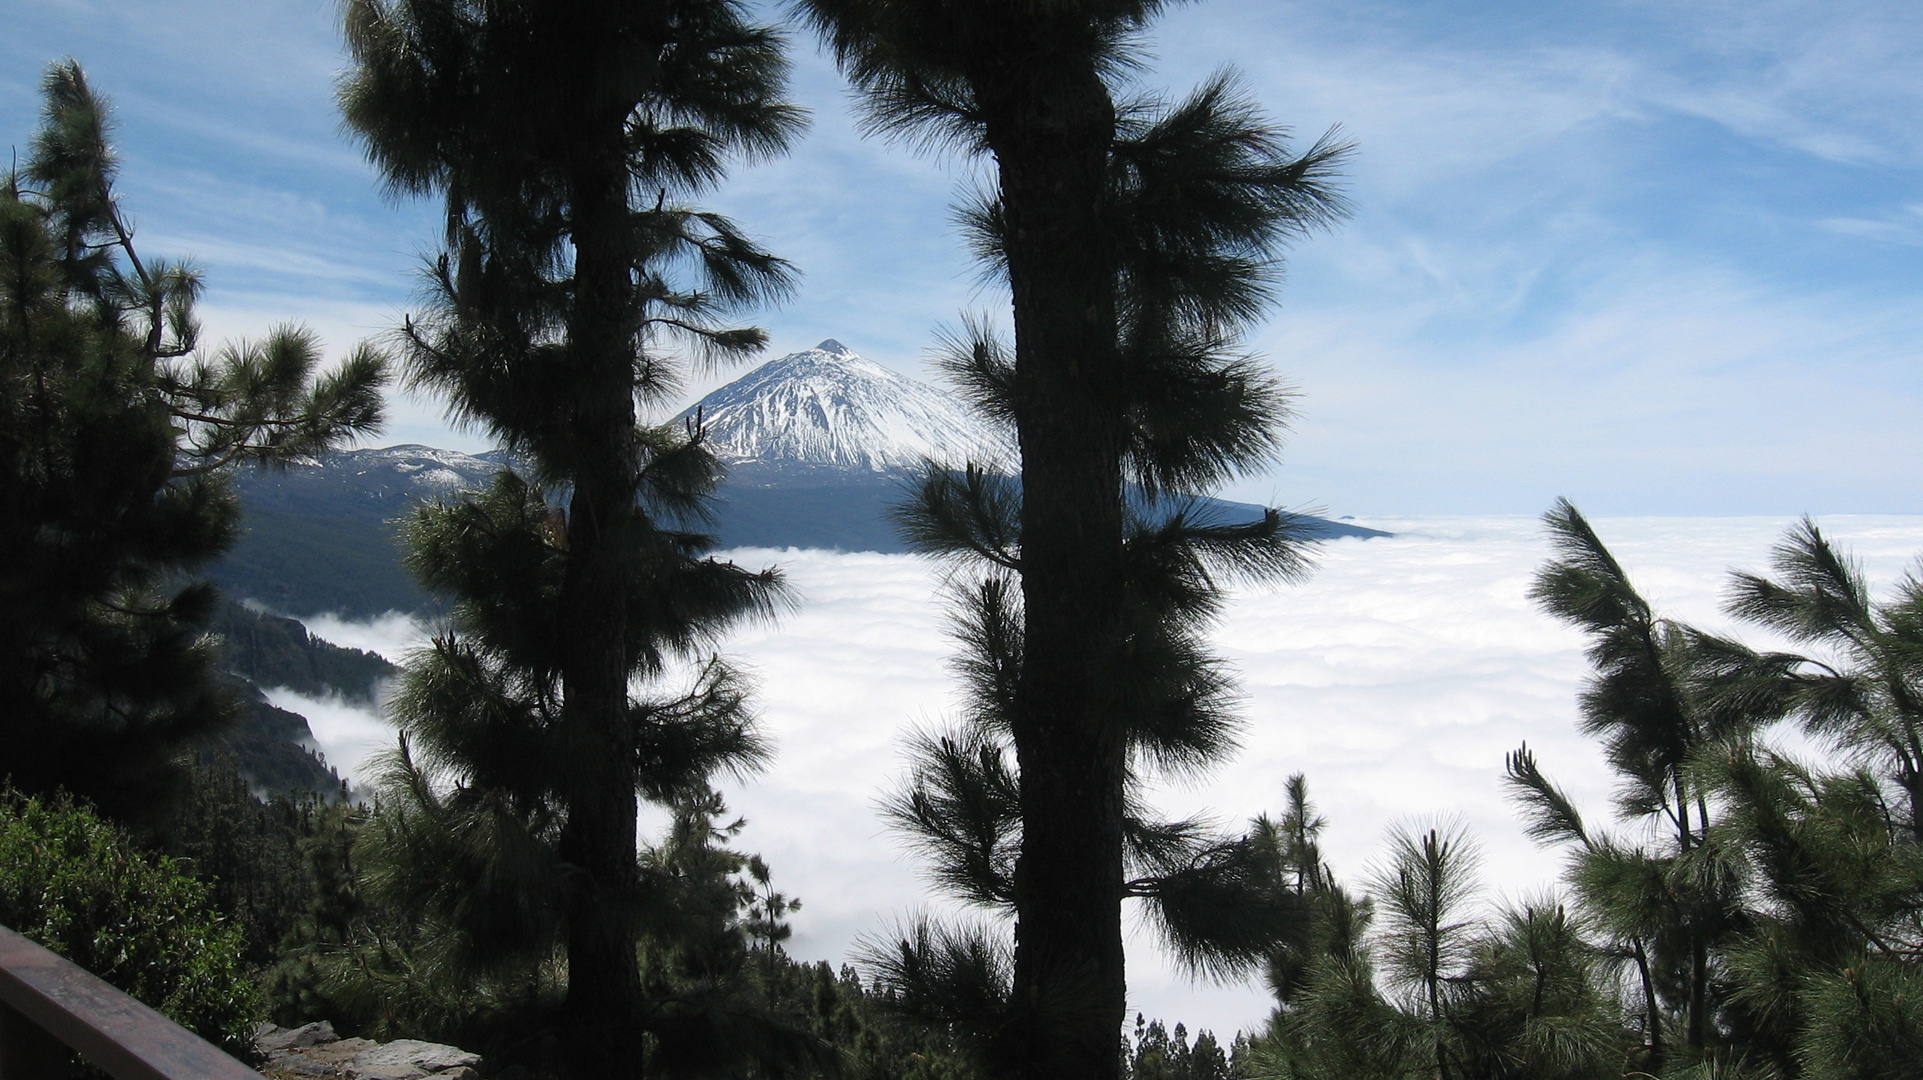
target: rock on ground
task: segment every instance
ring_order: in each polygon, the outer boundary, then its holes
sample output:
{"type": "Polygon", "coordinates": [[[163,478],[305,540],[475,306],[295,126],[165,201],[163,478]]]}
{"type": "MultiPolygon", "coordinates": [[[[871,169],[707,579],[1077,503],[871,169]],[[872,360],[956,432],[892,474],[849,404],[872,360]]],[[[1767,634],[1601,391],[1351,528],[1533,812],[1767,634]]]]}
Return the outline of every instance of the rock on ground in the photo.
{"type": "Polygon", "coordinates": [[[264,1023],[255,1033],[254,1045],[265,1059],[260,1071],[273,1080],[420,1080],[429,1076],[442,1080],[480,1080],[483,1061],[479,1055],[451,1046],[406,1038],[385,1043],[359,1038],[341,1038],[328,1021],[322,1020],[288,1029],[264,1023]]]}

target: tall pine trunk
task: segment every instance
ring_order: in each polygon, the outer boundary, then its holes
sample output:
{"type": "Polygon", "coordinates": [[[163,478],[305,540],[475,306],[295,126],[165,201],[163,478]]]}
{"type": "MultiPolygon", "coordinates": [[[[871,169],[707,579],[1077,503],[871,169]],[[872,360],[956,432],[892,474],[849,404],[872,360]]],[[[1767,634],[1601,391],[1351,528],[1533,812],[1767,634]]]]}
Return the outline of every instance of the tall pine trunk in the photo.
{"type": "Polygon", "coordinates": [[[984,78],[978,88],[1000,174],[1016,343],[1016,407],[1023,484],[1022,541],[1025,648],[1014,704],[1013,735],[1021,775],[1023,840],[1015,872],[1017,923],[1012,1006],[1025,1021],[1008,1050],[1021,1076],[1107,1080],[1119,1074],[1117,1043],[1127,1004],[1121,918],[1126,742],[1102,673],[1119,661],[1123,638],[1121,461],[1122,426],[1102,387],[1113,378],[1117,344],[1115,272],[1100,222],[1114,122],[1113,102],[1092,64],[1041,62],[1029,56],[984,78]]]}
{"type": "Polygon", "coordinates": [[[588,153],[574,172],[572,200],[576,295],[568,326],[572,380],[573,483],[566,533],[568,547],[561,616],[567,641],[563,671],[564,719],[575,791],[569,793],[560,854],[577,876],[567,912],[568,990],[564,1008],[570,1070],[577,1077],[639,1076],[642,1057],[627,1032],[642,1003],[635,931],[626,916],[637,879],[635,747],[627,716],[626,573],[619,555],[634,515],[638,464],[635,448],[629,254],[623,235],[628,212],[626,171],[620,143],[588,153]]]}
{"type": "Polygon", "coordinates": [[[755,335],[721,327],[717,320],[736,301],[781,293],[788,269],[710,215],[657,215],[645,237],[636,226],[635,187],[657,208],[713,179],[735,153],[778,150],[796,130],[798,117],[778,100],[786,71],[779,36],[747,22],[734,0],[547,0],[537,3],[469,3],[464,0],[347,0],[346,30],[358,67],[342,85],[343,110],[397,190],[446,195],[450,245],[436,289],[441,315],[406,331],[425,382],[449,389],[460,412],[535,460],[543,477],[569,490],[564,536],[544,538],[565,548],[556,618],[559,657],[534,660],[541,685],[558,673],[560,714],[555,733],[561,775],[530,774],[561,819],[559,844],[568,984],[562,1023],[569,1074],[599,1080],[643,1074],[639,1028],[647,1019],[636,944],[650,924],[636,912],[638,779],[644,767],[630,723],[629,683],[643,644],[678,644],[759,610],[776,591],[773,580],[739,581],[702,602],[664,615],[666,641],[644,642],[659,627],[628,624],[643,568],[629,556],[635,532],[651,527],[636,499],[644,448],[636,433],[637,351],[650,305],[674,309],[680,329],[729,351],[752,351],[755,335]]]}

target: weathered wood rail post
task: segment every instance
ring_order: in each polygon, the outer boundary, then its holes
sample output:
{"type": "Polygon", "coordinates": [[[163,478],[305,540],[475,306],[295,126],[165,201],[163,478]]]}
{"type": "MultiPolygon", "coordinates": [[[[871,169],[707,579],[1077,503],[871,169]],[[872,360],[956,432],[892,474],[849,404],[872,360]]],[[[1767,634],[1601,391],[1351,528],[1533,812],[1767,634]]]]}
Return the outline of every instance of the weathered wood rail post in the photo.
{"type": "Polygon", "coordinates": [[[0,926],[0,1080],[48,1080],[59,1075],[70,1048],[118,1080],[261,1080],[260,1075],[209,1043],[82,968],[9,929],[0,926]]]}

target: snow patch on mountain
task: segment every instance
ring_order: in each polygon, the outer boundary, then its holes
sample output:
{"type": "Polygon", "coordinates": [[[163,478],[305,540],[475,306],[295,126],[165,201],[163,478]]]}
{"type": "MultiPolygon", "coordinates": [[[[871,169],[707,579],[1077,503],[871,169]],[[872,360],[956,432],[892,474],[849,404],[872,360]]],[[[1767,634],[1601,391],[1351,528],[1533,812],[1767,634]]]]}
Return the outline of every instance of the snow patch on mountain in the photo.
{"type": "Polygon", "coordinates": [[[483,488],[507,459],[499,450],[477,455],[415,444],[407,444],[378,448],[366,448],[330,454],[320,459],[296,460],[283,469],[242,475],[241,486],[244,495],[255,498],[314,497],[323,492],[361,491],[378,498],[426,499],[445,498],[462,491],[483,488]]]}
{"type": "Polygon", "coordinates": [[[956,466],[970,461],[1004,467],[1015,459],[1009,439],[976,417],[955,396],[871,362],[831,338],[812,348],[773,360],[711,394],[682,414],[684,418],[700,413],[711,447],[725,460],[736,462],[793,463],[858,471],[885,472],[917,468],[926,459],[956,466]]]}

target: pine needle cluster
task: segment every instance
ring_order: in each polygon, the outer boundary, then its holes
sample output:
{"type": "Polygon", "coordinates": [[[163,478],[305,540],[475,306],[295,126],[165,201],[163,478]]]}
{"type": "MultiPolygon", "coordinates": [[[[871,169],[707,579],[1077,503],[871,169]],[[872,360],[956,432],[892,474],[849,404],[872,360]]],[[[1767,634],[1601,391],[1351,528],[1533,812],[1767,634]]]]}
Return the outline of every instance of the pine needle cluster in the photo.
{"type": "Polygon", "coordinates": [[[724,633],[788,603],[780,576],[705,557],[714,541],[698,531],[721,473],[698,424],[651,426],[642,415],[675,391],[686,361],[734,358],[759,350],[766,334],[731,322],[742,308],[786,295],[793,271],[724,217],[689,204],[737,162],[781,152],[804,118],[783,96],[787,65],[781,38],[729,0],[672,0],[659,4],[350,0],[344,22],[356,65],[340,85],[342,113],[395,193],[438,195],[445,209],[444,247],[423,276],[423,310],[398,329],[411,384],[446,396],[452,416],[491,435],[523,461],[482,492],[421,510],[407,527],[411,570],[454,610],[446,629],[409,662],[392,709],[406,736],[381,781],[381,805],[360,848],[372,887],[405,916],[408,979],[443,992],[469,978],[554,1001],[566,1067],[576,1075],[696,1074],[725,1059],[780,1061],[798,1045],[734,1006],[728,977],[743,965],[741,860],[724,851],[714,776],[753,769],[767,753],[753,728],[745,681],[713,651],[724,633]],[[637,848],[638,804],[667,807],[676,825],[657,846],[637,848]]]}
{"type": "Polygon", "coordinates": [[[1313,816],[1298,777],[1278,836],[1288,872],[1306,898],[1313,929],[1273,954],[1268,971],[1280,1007],[1245,1059],[1256,1074],[1290,1078],[1727,1077],[1754,1080],[1913,1076],[1922,1057],[1923,853],[1916,838],[1911,695],[1922,682],[1915,610],[1923,593],[1910,575],[1883,601],[1872,596],[1860,569],[1806,518],[1775,547],[1770,574],[1732,574],[1725,607],[1733,617],[1783,633],[1812,653],[1762,652],[1661,615],[1646,601],[1588,521],[1564,500],[1545,515],[1555,556],[1537,575],[1532,594],[1548,613],[1584,631],[1593,672],[1580,697],[1582,730],[1597,739],[1618,780],[1612,822],[1590,820],[1525,746],[1508,756],[1505,780],[1534,839],[1567,850],[1566,901],[1541,897],[1488,915],[1474,905],[1474,853],[1459,832],[1398,832],[1363,896],[1351,896],[1320,863],[1313,816]],[[1779,749],[1772,734],[1791,724],[1816,741],[1814,757],[1779,749]]]}
{"type": "Polygon", "coordinates": [[[800,5],[859,92],[868,130],[918,147],[992,159],[991,183],[965,199],[955,214],[988,282],[1008,290],[1013,340],[1000,337],[991,318],[971,318],[943,341],[942,367],[984,417],[1007,427],[1020,452],[1020,478],[997,475],[988,462],[933,462],[899,518],[916,548],[949,563],[965,706],[954,727],[918,736],[910,778],[885,807],[947,892],[1016,924],[1012,950],[998,929],[924,925],[876,952],[880,972],[934,1019],[975,1032],[985,1063],[1006,1076],[1115,1076],[1114,1035],[1124,1016],[1120,904],[1138,898],[1177,956],[1199,974],[1224,977],[1254,968],[1296,917],[1259,843],[1194,821],[1158,821],[1138,794],[1151,775],[1198,775],[1234,749],[1235,683],[1204,638],[1235,582],[1293,582],[1307,572],[1304,537],[1294,516],[1274,510],[1255,522],[1214,519],[1189,498],[1275,457],[1293,394],[1239,343],[1272,302],[1286,246],[1344,216],[1334,177],[1350,146],[1334,133],[1298,154],[1227,73],[1175,102],[1131,91],[1138,34],[1162,5],[1131,0],[1084,0],[1055,4],[810,0],[800,5]]]}
{"type": "Polygon", "coordinates": [[[206,632],[218,604],[214,588],[191,578],[234,542],[239,516],[227,471],[240,464],[276,466],[307,458],[380,428],[385,358],[366,344],[328,368],[311,331],[281,327],[262,340],[204,348],[194,308],[204,283],[193,264],[143,258],[118,194],[110,108],[73,61],[51,66],[43,82],[43,117],[22,168],[0,176],[0,613],[0,769],[25,791],[44,793],[59,787],[88,798],[124,821],[147,819],[183,789],[182,751],[230,721],[236,704],[218,682],[215,642],[206,632]]]}

